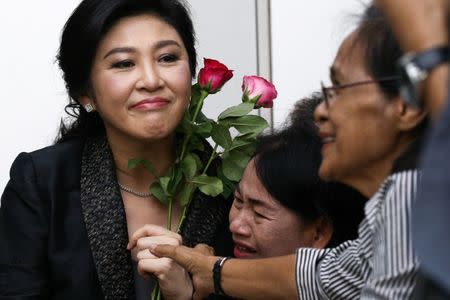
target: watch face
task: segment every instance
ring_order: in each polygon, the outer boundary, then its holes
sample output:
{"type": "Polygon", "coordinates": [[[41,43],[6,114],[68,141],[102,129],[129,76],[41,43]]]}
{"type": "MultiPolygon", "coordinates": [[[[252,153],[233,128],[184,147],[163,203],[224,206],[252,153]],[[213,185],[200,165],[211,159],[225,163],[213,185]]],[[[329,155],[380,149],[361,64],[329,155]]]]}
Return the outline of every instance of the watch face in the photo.
{"type": "Polygon", "coordinates": [[[408,76],[410,81],[414,83],[417,83],[423,80],[427,77],[427,72],[422,70],[412,61],[411,61],[403,67],[404,71],[408,76]]]}

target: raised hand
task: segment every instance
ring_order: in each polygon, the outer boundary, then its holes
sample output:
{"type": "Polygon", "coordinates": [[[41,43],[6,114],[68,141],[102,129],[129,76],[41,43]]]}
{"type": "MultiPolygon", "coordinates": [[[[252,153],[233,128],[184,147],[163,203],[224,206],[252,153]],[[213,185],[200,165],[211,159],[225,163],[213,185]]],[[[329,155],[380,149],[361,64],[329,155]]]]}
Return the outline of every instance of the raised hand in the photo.
{"type": "Polygon", "coordinates": [[[162,227],[154,225],[145,225],[133,234],[127,247],[129,250],[133,249],[137,252],[136,256],[138,263],[138,271],[141,276],[146,277],[152,274],[158,279],[162,294],[166,300],[175,299],[191,299],[193,292],[193,287],[189,275],[185,269],[170,258],[158,257],[152,254],[149,250],[150,247],[161,244],[166,244],[176,246],[182,245],[182,239],[180,235],[173,232],[162,227]]]}
{"type": "Polygon", "coordinates": [[[193,296],[194,300],[202,299],[214,292],[214,288],[212,275],[212,271],[214,264],[218,257],[212,256],[214,253],[211,247],[203,244],[199,244],[194,248],[189,248],[184,246],[164,245],[152,246],[151,249],[152,253],[158,256],[162,256],[170,258],[178,262],[182,266],[191,274],[195,289],[193,296]]]}

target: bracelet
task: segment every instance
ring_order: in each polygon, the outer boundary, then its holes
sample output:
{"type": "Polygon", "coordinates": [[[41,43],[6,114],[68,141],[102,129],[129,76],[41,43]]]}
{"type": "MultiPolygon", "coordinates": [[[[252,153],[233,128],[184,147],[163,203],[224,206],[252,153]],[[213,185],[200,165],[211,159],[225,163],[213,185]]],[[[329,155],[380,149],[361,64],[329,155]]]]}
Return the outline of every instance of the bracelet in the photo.
{"type": "Polygon", "coordinates": [[[226,296],[226,295],[221,286],[221,271],[224,264],[226,260],[227,260],[231,257],[222,257],[217,260],[214,265],[213,270],[214,291],[215,294],[219,295],[226,296]]]}

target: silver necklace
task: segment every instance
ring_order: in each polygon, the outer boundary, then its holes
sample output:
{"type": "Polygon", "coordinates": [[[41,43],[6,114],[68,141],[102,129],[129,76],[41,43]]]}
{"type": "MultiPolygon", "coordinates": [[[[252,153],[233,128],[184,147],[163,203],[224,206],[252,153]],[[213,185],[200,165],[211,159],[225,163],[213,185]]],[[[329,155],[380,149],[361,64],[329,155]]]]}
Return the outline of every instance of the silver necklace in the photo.
{"type": "Polygon", "coordinates": [[[118,183],[119,186],[121,190],[136,196],[139,197],[143,198],[147,198],[152,196],[152,193],[150,192],[142,192],[136,191],[130,188],[125,186],[120,183],[118,183]]]}

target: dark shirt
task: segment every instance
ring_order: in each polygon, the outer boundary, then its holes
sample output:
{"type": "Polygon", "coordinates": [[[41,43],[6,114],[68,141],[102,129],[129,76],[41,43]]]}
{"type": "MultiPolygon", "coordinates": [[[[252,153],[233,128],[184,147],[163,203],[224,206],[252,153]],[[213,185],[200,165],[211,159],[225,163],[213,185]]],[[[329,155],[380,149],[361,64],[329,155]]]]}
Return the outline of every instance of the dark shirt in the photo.
{"type": "Polygon", "coordinates": [[[155,286],[156,282],[155,278],[151,277],[147,279],[140,276],[137,269],[137,263],[133,261],[133,270],[135,286],[135,290],[136,300],[147,300],[151,299],[152,292],[155,286]]]}
{"type": "Polygon", "coordinates": [[[413,234],[415,244],[421,265],[421,272],[442,289],[450,294],[450,177],[450,94],[449,96],[447,107],[439,119],[429,133],[423,157],[421,162],[423,171],[422,183],[419,188],[418,195],[414,209],[413,222],[413,234]]]}
{"type": "MultiPolygon", "coordinates": [[[[114,161],[105,136],[84,140],[73,140],[52,146],[30,153],[21,153],[14,162],[10,174],[10,179],[2,195],[0,211],[0,299],[135,299],[135,287],[131,256],[126,247],[128,240],[127,222],[120,190],[117,183],[114,161]]],[[[181,232],[184,242],[190,246],[200,243],[210,244],[219,255],[230,255],[232,246],[231,235],[228,229],[228,212],[232,201],[219,197],[210,197],[196,192],[181,232]]]]}

